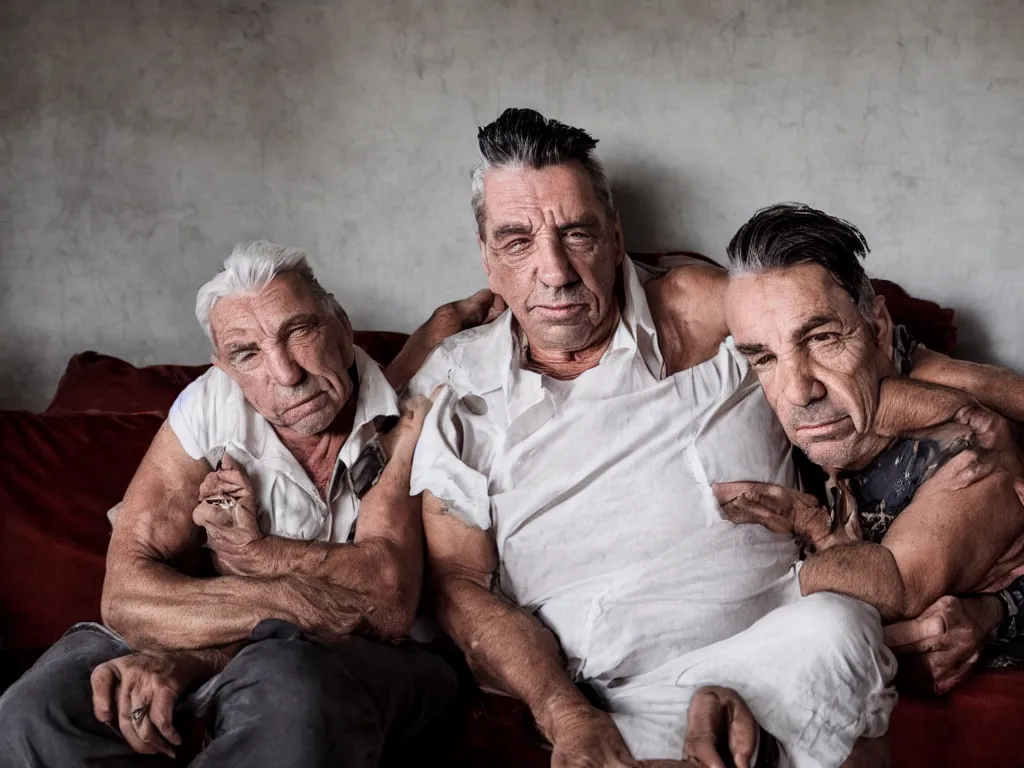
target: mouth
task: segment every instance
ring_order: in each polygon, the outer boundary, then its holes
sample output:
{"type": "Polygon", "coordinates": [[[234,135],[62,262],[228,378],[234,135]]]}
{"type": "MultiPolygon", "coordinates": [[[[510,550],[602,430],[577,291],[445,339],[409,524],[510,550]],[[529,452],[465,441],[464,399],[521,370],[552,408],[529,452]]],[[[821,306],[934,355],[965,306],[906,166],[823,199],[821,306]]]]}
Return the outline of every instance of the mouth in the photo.
{"type": "Polygon", "coordinates": [[[807,439],[823,439],[837,435],[842,432],[846,431],[846,423],[850,420],[850,416],[843,416],[836,419],[815,424],[798,426],[796,430],[801,437],[807,439]]]}
{"type": "Polygon", "coordinates": [[[552,319],[563,319],[570,318],[581,312],[586,311],[587,305],[579,303],[572,303],[570,304],[537,305],[533,307],[533,311],[552,319]]]}
{"type": "Polygon", "coordinates": [[[326,396],[326,392],[321,391],[295,404],[290,406],[282,412],[286,414],[291,414],[295,411],[301,409],[309,409],[320,406],[320,400],[326,396]]]}

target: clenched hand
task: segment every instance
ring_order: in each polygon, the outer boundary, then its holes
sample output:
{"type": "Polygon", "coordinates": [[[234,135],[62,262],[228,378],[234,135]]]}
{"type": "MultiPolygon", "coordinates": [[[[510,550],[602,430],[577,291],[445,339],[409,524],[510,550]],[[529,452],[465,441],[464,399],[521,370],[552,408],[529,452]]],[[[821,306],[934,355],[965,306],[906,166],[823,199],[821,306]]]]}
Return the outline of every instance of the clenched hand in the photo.
{"type": "Polygon", "coordinates": [[[209,473],[200,486],[199,495],[200,501],[193,512],[193,522],[206,530],[208,547],[211,551],[216,569],[222,575],[250,576],[260,574],[266,554],[262,546],[265,538],[259,528],[252,484],[243,467],[226,452],[220,469],[209,473]]]}

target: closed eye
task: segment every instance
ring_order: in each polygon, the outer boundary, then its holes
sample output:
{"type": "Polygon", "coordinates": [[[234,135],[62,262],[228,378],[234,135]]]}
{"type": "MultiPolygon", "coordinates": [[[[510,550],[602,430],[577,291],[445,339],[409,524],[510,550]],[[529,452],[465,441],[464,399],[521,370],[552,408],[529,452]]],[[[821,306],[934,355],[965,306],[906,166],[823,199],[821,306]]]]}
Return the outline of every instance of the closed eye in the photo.
{"type": "Polygon", "coordinates": [[[833,332],[826,332],[812,335],[808,340],[812,342],[829,342],[838,340],[840,334],[833,332]]]}
{"type": "Polygon", "coordinates": [[[763,367],[773,362],[777,357],[773,354],[766,354],[754,357],[751,363],[754,367],[763,367]]]}

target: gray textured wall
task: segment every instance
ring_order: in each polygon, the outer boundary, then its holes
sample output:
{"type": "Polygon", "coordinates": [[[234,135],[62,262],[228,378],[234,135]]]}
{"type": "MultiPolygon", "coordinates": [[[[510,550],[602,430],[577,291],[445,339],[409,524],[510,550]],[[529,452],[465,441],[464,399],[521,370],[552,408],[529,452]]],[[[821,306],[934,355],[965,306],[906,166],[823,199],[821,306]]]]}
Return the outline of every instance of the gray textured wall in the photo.
{"type": "Polygon", "coordinates": [[[262,236],[306,247],[361,328],[409,329],[438,304],[482,285],[467,202],[476,127],[509,105],[528,105],[593,130],[614,178],[630,245],[637,249],[685,247],[720,256],[731,233],[756,207],[786,198],[807,201],[861,224],[874,248],[869,269],[959,310],[965,353],[1023,367],[1024,273],[1024,4],[1018,0],[726,0],[694,2],[420,0],[405,2],[1,0],[0,16],[0,407],[43,406],[70,354],[90,347],[141,363],[203,361],[208,353],[192,312],[194,292],[239,239],[262,236]]]}

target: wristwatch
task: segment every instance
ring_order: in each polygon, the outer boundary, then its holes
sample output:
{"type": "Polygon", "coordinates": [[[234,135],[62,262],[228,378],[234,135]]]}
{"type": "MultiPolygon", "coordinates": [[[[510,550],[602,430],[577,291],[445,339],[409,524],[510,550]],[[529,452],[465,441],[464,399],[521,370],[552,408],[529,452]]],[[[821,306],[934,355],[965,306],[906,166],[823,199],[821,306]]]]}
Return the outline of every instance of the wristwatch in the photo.
{"type": "Polygon", "coordinates": [[[1003,642],[1015,639],[1023,628],[1018,620],[1024,608],[1024,576],[1017,579],[1005,589],[996,594],[1005,603],[1006,613],[1003,620],[993,632],[993,640],[1003,642]]]}

